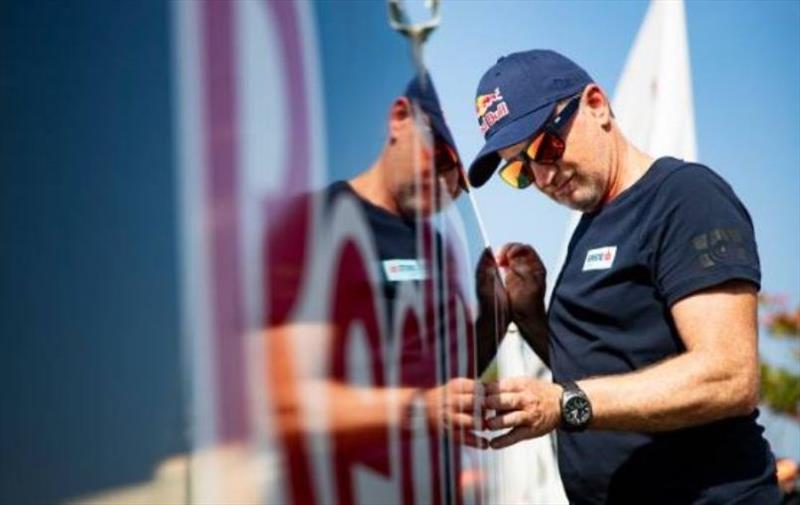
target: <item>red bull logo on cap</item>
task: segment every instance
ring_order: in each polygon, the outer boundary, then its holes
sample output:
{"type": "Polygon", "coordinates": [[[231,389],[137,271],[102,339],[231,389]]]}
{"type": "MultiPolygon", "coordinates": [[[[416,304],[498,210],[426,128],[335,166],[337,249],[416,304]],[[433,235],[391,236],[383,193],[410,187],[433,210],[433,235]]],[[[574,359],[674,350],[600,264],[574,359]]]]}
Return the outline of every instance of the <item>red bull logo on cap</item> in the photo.
{"type": "Polygon", "coordinates": [[[480,95],[476,98],[476,110],[479,117],[483,116],[489,108],[496,102],[502,101],[503,99],[498,86],[493,92],[488,94],[480,95]]]}
{"type": "Polygon", "coordinates": [[[509,109],[498,87],[491,93],[480,95],[476,98],[476,111],[478,116],[481,133],[484,134],[499,120],[509,114],[509,109]],[[488,111],[496,102],[496,110],[488,111]]]}

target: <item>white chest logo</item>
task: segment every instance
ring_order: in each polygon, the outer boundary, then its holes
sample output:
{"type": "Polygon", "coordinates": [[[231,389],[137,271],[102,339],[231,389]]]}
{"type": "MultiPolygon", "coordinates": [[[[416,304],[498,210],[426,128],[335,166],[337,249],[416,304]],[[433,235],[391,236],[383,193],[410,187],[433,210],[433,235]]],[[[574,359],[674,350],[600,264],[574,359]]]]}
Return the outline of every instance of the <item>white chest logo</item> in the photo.
{"type": "Polygon", "coordinates": [[[617,247],[615,246],[608,246],[605,247],[588,250],[583,266],[582,271],[599,270],[609,269],[613,264],[616,255],[617,247]]]}
{"type": "Polygon", "coordinates": [[[428,278],[427,266],[425,260],[399,259],[387,260],[382,262],[383,269],[389,281],[403,281],[424,280],[428,278]]]}

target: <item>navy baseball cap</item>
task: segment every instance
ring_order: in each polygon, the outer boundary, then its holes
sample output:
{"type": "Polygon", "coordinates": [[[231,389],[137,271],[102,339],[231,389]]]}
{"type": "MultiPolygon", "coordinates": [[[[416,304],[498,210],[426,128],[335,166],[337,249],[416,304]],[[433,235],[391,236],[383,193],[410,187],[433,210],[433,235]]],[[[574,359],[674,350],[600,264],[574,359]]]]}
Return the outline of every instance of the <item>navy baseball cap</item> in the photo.
{"type": "Polygon", "coordinates": [[[435,133],[441,137],[452,149],[459,161],[458,167],[459,173],[459,182],[462,188],[468,191],[468,186],[462,167],[461,158],[453,137],[445,120],[438,96],[431,77],[426,71],[424,74],[416,74],[414,78],[409,82],[404,92],[404,96],[416,103],[428,116],[432,127],[435,133]]]}
{"type": "Polygon", "coordinates": [[[409,82],[404,92],[404,96],[412,100],[427,114],[430,119],[432,128],[457,154],[457,148],[451,133],[446,123],[437,93],[429,74],[426,72],[424,75],[424,84],[422,77],[418,74],[409,82]]]}
{"type": "Polygon", "coordinates": [[[487,181],[497,168],[501,158],[496,151],[513,145],[533,136],[547,121],[558,102],[579,92],[594,81],[585,70],[563,55],[551,50],[532,50],[510,54],[501,58],[481,77],[476,94],[476,109],[479,125],[486,142],[469,169],[469,180],[472,186],[479,187],[487,181]]]}

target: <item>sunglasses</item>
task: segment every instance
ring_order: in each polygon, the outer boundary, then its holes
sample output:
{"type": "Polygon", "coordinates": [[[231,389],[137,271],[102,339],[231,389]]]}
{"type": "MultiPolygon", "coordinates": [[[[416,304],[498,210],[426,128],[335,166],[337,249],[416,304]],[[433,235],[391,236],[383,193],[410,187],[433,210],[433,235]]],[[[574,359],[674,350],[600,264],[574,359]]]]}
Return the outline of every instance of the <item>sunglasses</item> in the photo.
{"type": "Polygon", "coordinates": [[[535,181],[531,162],[544,165],[553,165],[562,158],[566,145],[564,139],[566,129],[578,108],[580,103],[581,93],[572,97],[562,111],[545,124],[540,135],[534,136],[520,152],[500,168],[499,175],[504,182],[517,189],[523,189],[531,185],[535,181]]]}
{"type": "Polygon", "coordinates": [[[443,174],[459,167],[460,163],[457,155],[454,151],[442,138],[437,135],[434,140],[434,162],[437,174],[443,174]]]}
{"type": "Polygon", "coordinates": [[[435,171],[437,175],[444,175],[454,170],[458,170],[458,188],[455,196],[459,195],[461,190],[468,191],[468,186],[467,182],[460,159],[454,148],[439,134],[434,131],[430,119],[427,114],[423,114],[424,121],[418,123],[418,127],[422,128],[427,134],[432,136],[433,144],[433,160],[435,171]]]}
{"type": "Polygon", "coordinates": [[[465,190],[469,190],[466,181],[460,159],[454,149],[439,135],[434,135],[434,167],[438,175],[444,175],[454,170],[458,170],[458,184],[460,189],[465,190]]]}

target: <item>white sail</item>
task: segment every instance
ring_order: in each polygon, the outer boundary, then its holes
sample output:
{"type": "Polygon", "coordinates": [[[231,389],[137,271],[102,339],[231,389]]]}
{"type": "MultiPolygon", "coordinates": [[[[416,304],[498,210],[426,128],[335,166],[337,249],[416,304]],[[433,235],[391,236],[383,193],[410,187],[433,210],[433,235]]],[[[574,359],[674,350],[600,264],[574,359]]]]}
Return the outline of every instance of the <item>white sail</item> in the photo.
{"type": "Polygon", "coordinates": [[[612,102],[617,121],[626,137],[635,145],[653,157],[668,155],[695,161],[697,156],[690,65],[684,3],[679,0],[656,0],[651,3],[627,60],[612,102]]]}

